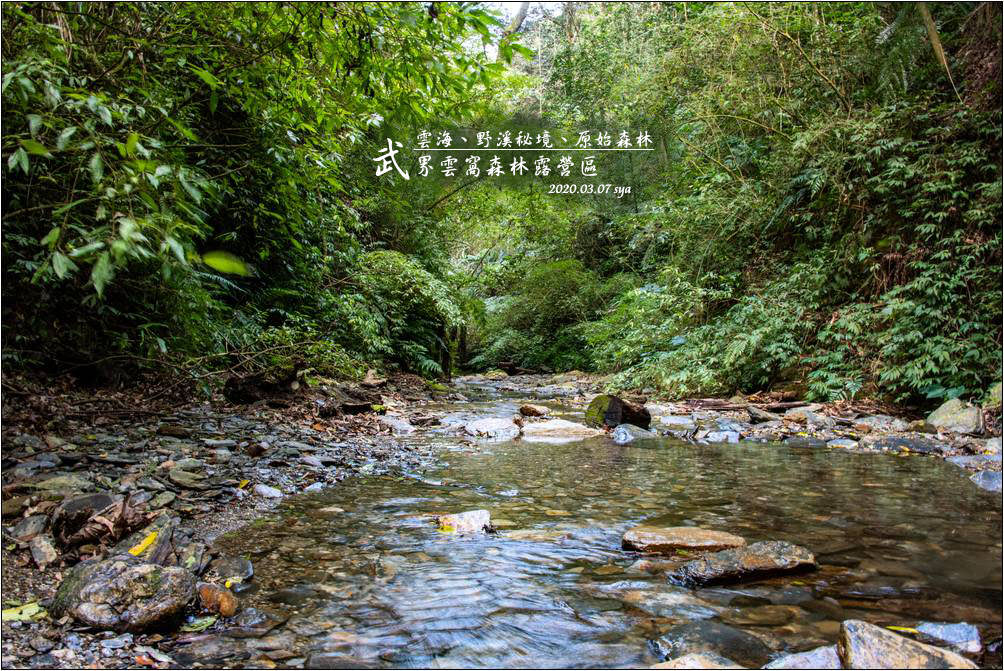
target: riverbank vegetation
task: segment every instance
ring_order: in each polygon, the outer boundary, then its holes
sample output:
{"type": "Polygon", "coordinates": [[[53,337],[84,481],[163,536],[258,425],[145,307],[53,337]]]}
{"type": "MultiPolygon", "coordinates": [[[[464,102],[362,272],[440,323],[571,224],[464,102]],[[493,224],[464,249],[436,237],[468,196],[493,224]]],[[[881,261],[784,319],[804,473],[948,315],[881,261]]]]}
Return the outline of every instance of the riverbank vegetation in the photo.
{"type": "Polygon", "coordinates": [[[1001,376],[1001,13],[995,3],[822,4],[568,3],[495,17],[490,6],[448,3],[229,4],[24,4],[3,7],[3,340],[5,369],[70,373],[84,381],[122,382],[143,371],[181,370],[206,391],[228,374],[297,367],[332,376],[359,376],[373,365],[438,377],[463,369],[590,370],[610,375],[609,385],[680,397],[788,388],[816,400],[869,397],[918,404],[956,396],[979,401],[1001,376]],[[408,146],[419,130],[504,129],[650,133],[654,152],[603,155],[596,181],[632,188],[624,194],[548,194],[549,178],[426,180],[374,175],[373,159],[392,137],[408,146]]]}

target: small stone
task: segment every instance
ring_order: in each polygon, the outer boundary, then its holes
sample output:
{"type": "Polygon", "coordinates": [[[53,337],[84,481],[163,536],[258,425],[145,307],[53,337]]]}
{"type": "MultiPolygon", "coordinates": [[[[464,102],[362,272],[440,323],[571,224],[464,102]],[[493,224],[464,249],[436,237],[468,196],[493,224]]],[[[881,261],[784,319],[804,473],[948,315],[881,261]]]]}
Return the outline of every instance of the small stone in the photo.
{"type": "Polygon", "coordinates": [[[199,490],[207,489],[208,485],[203,482],[207,477],[205,473],[193,471],[182,468],[174,467],[169,470],[168,475],[168,479],[173,483],[183,488],[199,490]]]}
{"type": "Polygon", "coordinates": [[[218,448],[213,450],[211,454],[213,463],[218,464],[225,464],[232,460],[232,453],[227,448],[218,448]]]}
{"type": "Polygon", "coordinates": [[[390,429],[394,435],[408,435],[414,433],[416,429],[410,422],[403,418],[385,415],[377,417],[377,420],[380,424],[390,429]]]}
{"type": "Polygon", "coordinates": [[[549,409],[543,405],[525,404],[518,409],[520,414],[526,417],[543,417],[549,415],[549,409]]]}
{"type": "Polygon", "coordinates": [[[915,627],[929,643],[947,646],[964,653],[978,654],[982,649],[981,637],[978,629],[974,626],[965,622],[955,623],[929,622],[922,622],[915,627]]]}
{"type": "Polygon", "coordinates": [[[257,495],[268,498],[279,498],[283,497],[283,492],[279,489],[260,483],[254,486],[253,490],[257,495]]]}
{"type": "Polygon", "coordinates": [[[763,668],[768,669],[842,669],[836,645],[825,646],[802,652],[782,656],[766,664],[763,668]]]}
{"type": "Polygon", "coordinates": [[[299,458],[300,462],[306,465],[317,468],[323,468],[324,466],[320,459],[312,455],[304,455],[299,458]]]}
{"type": "Polygon", "coordinates": [[[158,427],[157,432],[158,434],[177,438],[187,438],[191,436],[193,432],[191,428],[175,424],[163,424],[158,427]]]}
{"type": "Polygon", "coordinates": [[[827,447],[845,449],[853,449],[858,446],[858,442],[854,440],[844,438],[832,439],[826,443],[827,447]]]}
{"type": "Polygon", "coordinates": [[[988,439],[985,444],[983,449],[985,454],[998,455],[1002,453],[1002,437],[994,437],[988,439]]]}
{"type": "Polygon", "coordinates": [[[4,519],[14,517],[20,516],[27,506],[28,497],[16,496],[9,499],[4,500],[0,506],[0,513],[4,519]]]}
{"type": "Polygon", "coordinates": [[[306,493],[311,493],[320,491],[325,488],[325,484],[322,482],[316,482],[306,487],[303,491],[306,493]]]}
{"type": "Polygon", "coordinates": [[[34,537],[31,541],[29,546],[32,557],[38,567],[43,570],[51,564],[55,563],[58,559],[59,555],[51,539],[47,534],[43,534],[34,537]]]}
{"type": "Polygon", "coordinates": [[[215,448],[232,448],[237,446],[238,441],[231,439],[203,439],[203,443],[208,447],[215,448]]]}
{"type": "Polygon", "coordinates": [[[940,431],[965,434],[978,434],[983,432],[983,418],[981,409],[977,406],[966,403],[959,399],[951,399],[944,403],[927,417],[927,422],[940,431]]]}
{"type": "Polygon", "coordinates": [[[640,525],[629,530],[622,536],[622,545],[624,549],[655,553],[672,554],[677,550],[694,551],[712,551],[743,546],[747,542],[742,537],[722,531],[705,529],[698,527],[662,527],[647,525],[640,525]]]}
{"type": "Polygon", "coordinates": [[[615,428],[611,435],[615,444],[622,445],[630,443],[639,440],[644,440],[658,438],[658,434],[638,427],[630,424],[622,424],[615,428]]]}
{"type": "Polygon", "coordinates": [[[212,567],[222,579],[236,579],[243,582],[249,580],[254,574],[254,570],[252,562],[248,559],[244,557],[222,556],[213,561],[211,565],[212,567]]]}
{"type": "Polygon", "coordinates": [[[978,668],[976,664],[956,653],[912,640],[872,624],[858,620],[846,620],[842,624],[838,647],[839,654],[844,667],[849,669],[910,668],[938,668],[943,669],[958,668],[973,669],[978,668]]]}
{"type": "Polygon", "coordinates": [[[490,513],[486,510],[474,510],[461,513],[446,515],[437,517],[437,523],[440,529],[461,533],[470,533],[483,531],[486,527],[490,527],[490,513]]]}

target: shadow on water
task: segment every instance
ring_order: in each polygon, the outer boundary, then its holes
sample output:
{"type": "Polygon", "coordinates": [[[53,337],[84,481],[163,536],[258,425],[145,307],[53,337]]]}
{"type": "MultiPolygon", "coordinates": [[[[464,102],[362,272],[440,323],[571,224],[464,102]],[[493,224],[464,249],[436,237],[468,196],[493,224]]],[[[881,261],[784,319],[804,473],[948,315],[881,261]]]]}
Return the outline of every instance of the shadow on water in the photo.
{"type": "MultiPolygon", "coordinates": [[[[473,448],[440,436],[446,467],[417,477],[360,477],[321,494],[290,499],[270,518],[220,540],[219,550],[248,556],[256,563],[255,589],[243,598],[244,604],[283,615],[287,646],[299,655],[322,652],[374,666],[469,667],[616,667],[649,665],[658,661],[647,642],[677,623],[711,617],[759,635],[775,650],[801,650],[835,641],[839,621],[854,617],[885,625],[910,625],[919,620],[967,621],[999,636],[1001,616],[1001,506],[999,497],[983,492],[941,460],[754,445],[693,446],[668,439],[621,447],[604,438],[559,445],[519,442],[486,443],[473,448]],[[619,547],[624,530],[643,521],[671,525],[699,525],[737,533],[751,541],[781,538],[809,547],[821,562],[819,572],[735,586],[687,590],[632,566],[640,557],[619,547]],[[501,533],[466,537],[437,531],[434,514],[488,508],[501,533]]],[[[512,413],[511,403],[498,398],[495,413],[512,413]]]]}

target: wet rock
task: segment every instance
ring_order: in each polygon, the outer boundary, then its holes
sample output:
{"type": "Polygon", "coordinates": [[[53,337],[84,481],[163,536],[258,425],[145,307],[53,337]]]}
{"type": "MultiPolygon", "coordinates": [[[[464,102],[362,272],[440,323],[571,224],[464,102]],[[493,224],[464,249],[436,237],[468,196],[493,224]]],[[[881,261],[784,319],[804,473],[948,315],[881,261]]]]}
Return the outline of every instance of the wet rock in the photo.
{"type": "Polygon", "coordinates": [[[237,612],[239,605],[238,599],[230,590],[211,583],[198,583],[197,588],[198,594],[201,606],[206,610],[219,614],[224,617],[231,617],[237,612]]]}
{"type": "Polygon", "coordinates": [[[609,594],[636,609],[656,617],[690,621],[712,618],[719,614],[720,608],[698,598],[693,591],[669,585],[664,585],[658,591],[648,590],[629,590],[609,594]]]}
{"type": "Polygon", "coordinates": [[[511,419],[505,418],[484,418],[468,422],[464,427],[464,431],[469,435],[477,437],[504,440],[515,438],[519,433],[519,427],[516,426],[511,419]]]}
{"type": "Polygon", "coordinates": [[[523,428],[523,438],[528,441],[551,442],[569,442],[602,435],[603,431],[563,419],[553,419],[545,421],[526,424],[523,428]]]}
{"type": "Polygon", "coordinates": [[[982,649],[981,637],[978,629],[974,626],[965,622],[955,623],[931,622],[922,622],[915,627],[922,635],[926,642],[940,646],[947,646],[964,653],[978,654],[982,649]]]}
{"type": "Polygon", "coordinates": [[[783,442],[786,445],[790,447],[810,449],[816,449],[826,447],[827,443],[825,440],[811,436],[800,436],[796,435],[786,437],[783,442]]]}
{"type": "Polygon", "coordinates": [[[976,485],[985,490],[998,493],[1002,491],[1002,472],[984,470],[976,473],[970,478],[976,485]]]}
{"type": "Polygon", "coordinates": [[[525,404],[518,409],[520,414],[526,417],[543,417],[549,414],[549,409],[543,405],[525,404]]]}
{"type": "Polygon", "coordinates": [[[840,669],[842,668],[836,645],[818,647],[811,650],[785,655],[774,660],[764,666],[765,669],[840,669]]]}
{"type": "Polygon", "coordinates": [[[844,668],[851,669],[914,668],[938,668],[942,669],[957,668],[978,668],[974,663],[954,652],[917,642],[872,624],[858,620],[847,620],[842,623],[838,646],[838,651],[844,668]]]}
{"type": "Polygon", "coordinates": [[[48,516],[40,514],[38,515],[32,515],[23,519],[12,529],[11,534],[15,539],[21,542],[28,542],[36,536],[44,531],[48,522],[48,516]]]}
{"type": "Polygon", "coordinates": [[[741,433],[734,431],[709,431],[705,433],[700,431],[694,438],[703,443],[729,443],[733,444],[738,443],[741,437],[741,433]]]}
{"type": "Polygon", "coordinates": [[[826,443],[827,447],[843,449],[853,449],[857,447],[858,443],[857,441],[845,438],[832,439],[826,443]]]}
{"type": "Polygon", "coordinates": [[[762,541],[743,547],[720,551],[689,562],[667,576],[673,579],[689,584],[705,584],[731,582],[754,579],[778,574],[797,572],[816,568],[816,562],[812,553],[805,548],[783,541],[762,541]]]}
{"type": "Polygon", "coordinates": [[[585,418],[586,425],[593,428],[614,427],[623,424],[631,424],[647,430],[651,423],[651,415],[644,405],[625,400],[613,395],[602,394],[595,397],[590,403],[586,411],[585,418]]]}
{"type": "Polygon", "coordinates": [[[85,625],[120,631],[140,632],[165,625],[178,618],[195,595],[195,580],[192,573],[179,567],[165,567],[146,563],[129,555],[120,555],[104,560],[90,560],[82,562],[71,569],[59,587],[50,610],[58,616],[69,615],[85,625]]]}
{"type": "Polygon", "coordinates": [[[706,621],[690,622],[675,626],[654,642],[657,652],[665,659],[671,659],[690,654],[714,654],[733,661],[740,666],[758,668],[769,660],[772,650],[754,635],[721,623],[706,621]]]}
{"type": "Polygon", "coordinates": [[[253,564],[250,560],[244,557],[222,556],[212,562],[211,566],[222,580],[231,579],[243,582],[251,579],[254,574],[253,564]]]}
{"type": "Polygon", "coordinates": [[[277,488],[261,483],[254,485],[253,490],[255,494],[267,498],[283,498],[283,492],[277,488]]]}
{"type": "Polygon", "coordinates": [[[983,418],[981,409],[977,406],[966,403],[959,399],[951,399],[944,403],[927,417],[927,422],[941,431],[966,434],[978,434],[983,432],[983,418]]]}
{"type": "Polygon", "coordinates": [[[437,523],[441,530],[451,530],[457,533],[471,533],[484,531],[486,527],[490,527],[490,513],[486,510],[474,510],[448,515],[444,515],[437,517],[437,523]]]}
{"type": "Polygon", "coordinates": [[[33,559],[38,567],[43,570],[48,566],[56,562],[59,558],[59,554],[48,534],[41,534],[34,537],[29,544],[29,548],[33,559]]]}
{"type": "Polygon", "coordinates": [[[977,470],[985,468],[991,470],[1001,467],[1002,457],[1000,454],[982,454],[980,455],[971,455],[948,457],[946,461],[962,468],[977,470]]]}
{"type": "Polygon", "coordinates": [[[714,551],[743,546],[747,542],[743,538],[726,532],[695,527],[662,527],[647,525],[640,525],[629,530],[622,536],[622,546],[626,549],[653,553],[674,554],[677,550],[694,551],[714,551]]]}
{"type": "Polygon", "coordinates": [[[949,451],[950,447],[944,443],[924,434],[918,433],[903,433],[901,434],[878,435],[870,434],[861,439],[859,446],[869,449],[887,451],[904,451],[932,455],[940,455],[949,451]]]}
{"type": "Polygon", "coordinates": [[[804,615],[804,611],[795,606],[770,604],[761,606],[750,607],[727,611],[721,615],[721,619],[728,624],[739,626],[781,626],[804,615]]]}
{"type": "Polygon", "coordinates": [[[668,661],[657,663],[648,668],[657,669],[746,669],[729,659],[713,653],[691,653],[673,659],[668,661]]]}
{"type": "Polygon", "coordinates": [[[415,432],[415,427],[408,421],[402,418],[387,416],[379,416],[378,420],[380,424],[390,429],[394,435],[407,435],[415,432]]]}
{"type": "Polygon", "coordinates": [[[367,662],[348,656],[335,653],[319,652],[317,653],[311,653],[304,664],[304,669],[374,669],[379,667],[367,662]]]}
{"type": "Polygon", "coordinates": [[[614,429],[611,435],[614,442],[619,445],[627,444],[639,440],[646,440],[660,437],[655,433],[630,424],[623,424],[614,429]]]}

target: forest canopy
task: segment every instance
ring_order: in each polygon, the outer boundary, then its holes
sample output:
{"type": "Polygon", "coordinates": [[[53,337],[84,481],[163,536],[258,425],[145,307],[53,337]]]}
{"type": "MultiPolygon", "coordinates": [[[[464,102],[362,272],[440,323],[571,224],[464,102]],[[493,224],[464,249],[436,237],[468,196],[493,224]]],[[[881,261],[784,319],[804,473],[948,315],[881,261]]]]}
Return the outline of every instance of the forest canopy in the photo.
{"type": "MultiPolygon", "coordinates": [[[[65,3],[8,3],[3,6],[3,361],[6,368],[102,378],[181,367],[210,390],[213,372],[307,366],[324,375],[355,377],[376,366],[441,377],[463,369],[591,370],[607,374],[610,387],[679,396],[794,388],[814,399],[869,397],[915,403],[960,396],[979,400],[1001,376],[1001,8],[997,3],[527,3],[505,14],[496,3],[65,3]],[[393,138],[408,147],[422,131],[648,132],[654,151],[603,157],[601,180],[630,188],[630,195],[548,193],[556,177],[419,179],[375,173],[373,160],[393,138]]],[[[402,168],[414,174],[413,154],[401,152],[402,168]]]]}

